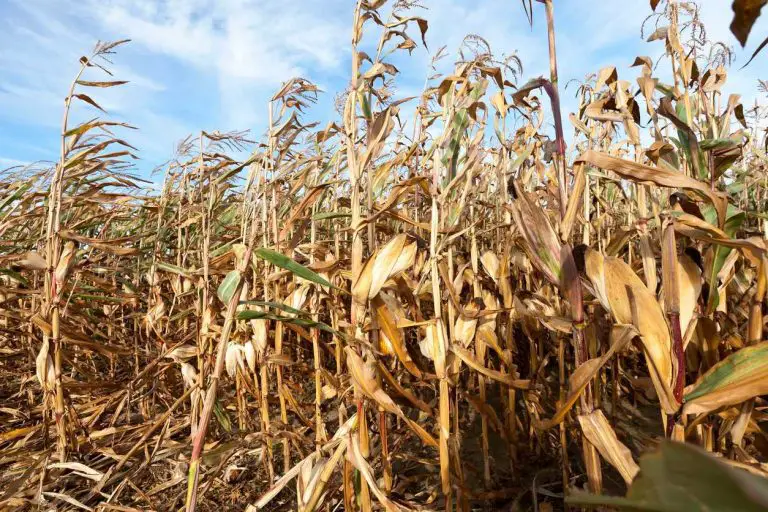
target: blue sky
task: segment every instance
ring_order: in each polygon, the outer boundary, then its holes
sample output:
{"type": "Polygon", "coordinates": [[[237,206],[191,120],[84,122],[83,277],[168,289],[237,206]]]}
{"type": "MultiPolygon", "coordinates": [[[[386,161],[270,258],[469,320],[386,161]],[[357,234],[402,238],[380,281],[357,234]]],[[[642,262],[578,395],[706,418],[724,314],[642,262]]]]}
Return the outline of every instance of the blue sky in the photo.
{"type": "MultiPolygon", "coordinates": [[[[113,57],[115,78],[130,81],[126,86],[95,91],[94,96],[112,116],[140,128],[122,135],[140,150],[139,170],[143,174],[172,156],[175,144],[186,135],[204,130],[251,130],[254,140],[265,130],[268,99],[284,80],[300,74],[326,90],[306,119],[326,120],[333,115],[333,96],[346,87],[349,74],[349,42],[353,0],[339,0],[0,0],[0,169],[13,165],[57,158],[63,97],[78,67],[78,57],[88,53],[97,40],[133,39],[113,57]]],[[[617,65],[619,77],[633,81],[639,72],[628,67],[637,55],[660,56],[662,43],[644,43],[640,36],[640,22],[651,13],[647,0],[556,0],[555,9],[561,88],[569,79],[580,79],[608,64],[617,65]]],[[[417,13],[430,21],[427,41],[432,52],[445,44],[452,57],[466,33],[483,35],[497,54],[517,52],[525,66],[522,81],[548,73],[547,44],[543,5],[534,2],[534,26],[531,30],[519,0],[424,0],[427,10],[417,13]]],[[[736,59],[724,91],[741,93],[746,107],[766,95],[757,91],[757,78],[768,78],[768,51],[744,70],[738,70],[768,31],[768,14],[758,21],[747,49],[742,50],[727,28],[731,19],[730,0],[703,0],[701,15],[711,40],[721,40],[734,48],[736,59]]],[[[431,54],[419,47],[410,59],[399,60],[398,97],[419,94],[431,54]]],[[[562,92],[564,117],[576,108],[573,88],[562,92]]],[[[79,105],[78,119],[95,116],[99,113],[79,105]]]]}

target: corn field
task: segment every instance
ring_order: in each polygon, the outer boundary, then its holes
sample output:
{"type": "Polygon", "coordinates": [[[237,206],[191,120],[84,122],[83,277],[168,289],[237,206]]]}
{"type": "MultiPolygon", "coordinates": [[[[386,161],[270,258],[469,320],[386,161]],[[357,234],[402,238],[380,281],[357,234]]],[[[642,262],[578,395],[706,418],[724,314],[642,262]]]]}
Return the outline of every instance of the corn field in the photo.
{"type": "MultiPolygon", "coordinates": [[[[129,144],[133,127],[102,114],[79,124],[70,123],[70,112],[99,108],[99,89],[125,85],[108,71],[123,41],[99,44],[81,63],[66,95],[58,162],[50,167],[11,168],[0,175],[0,510],[388,510],[707,510],[768,510],[768,402],[766,283],[768,276],[768,159],[759,111],[722,92],[732,55],[726,45],[708,42],[695,3],[652,1],[642,29],[650,47],[667,50],[659,62],[640,55],[628,69],[584,70],[587,78],[566,91],[578,97],[578,112],[561,113],[552,1],[512,3],[509,15],[547,17],[550,77],[528,80],[518,58],[498,58],[481,36],[467,36],[449,74],[434,71],[447,50],[439,49],[419,97],[399,97],[394,61],[428,42],[428,24],[411,1],[359,0],[351,8],[351,81],[336,99],[337,117],[326,124],[309,121],[319,88],[302,77],[285,82],[267,105],[268,130],[260,141],[245,132],[199,132],[183,141],[162,171],[162,190],[152,194],[132,166],[138,150],[129,144]]],[[[752,24],[737,12],[734,33],[744,42],[752,24]]]]}

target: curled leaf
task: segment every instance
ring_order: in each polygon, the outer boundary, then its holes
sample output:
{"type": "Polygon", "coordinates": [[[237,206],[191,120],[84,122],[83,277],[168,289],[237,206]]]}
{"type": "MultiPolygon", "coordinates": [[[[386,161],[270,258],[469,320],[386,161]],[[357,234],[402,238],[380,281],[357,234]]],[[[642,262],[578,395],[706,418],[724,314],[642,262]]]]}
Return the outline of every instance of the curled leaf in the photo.
{"type": "Polygon", "coordinates": [[[652,184],[664,187],[690,189],[708,198],[716,209],[719,221],[722,225],[726,219],[727,199],[723,194],[711,190],[708,184],[689,177],[682,173],[662,168],[655,168],[592,150],[587,150],[576,159],[576,163],[584,162],[603,169],[612,171],[626,178],[639,183],[652,184]]]}
{"type": "Polygon", "coordinates": [[[619,441],[614,430],[601,410],[597,409],[588,414],[583,414],[578,416],[579,423],[585,436],[598,450],[603,457],[613,466],[617,469],[627,484],[631,483],[639,471],[639,466],[635,462],[629,449],[619,441]]]}
{"type": "Polygon", "coordinates": [[[672,396],[670,391],[675,371],[672,355],[672,342],[663,311],[653,294],[633,271],[630,266],[620,259],[612,257],[603,257],[600,253],[588,248],[585,254],[585,268],[588,279],[592,283],[595,294],[602,304],[612,315],[617,323],[634,325],[640,335],[643,345],[651,377],[664,410],[670,413],[675,412],[679,406],[672,396]]]}

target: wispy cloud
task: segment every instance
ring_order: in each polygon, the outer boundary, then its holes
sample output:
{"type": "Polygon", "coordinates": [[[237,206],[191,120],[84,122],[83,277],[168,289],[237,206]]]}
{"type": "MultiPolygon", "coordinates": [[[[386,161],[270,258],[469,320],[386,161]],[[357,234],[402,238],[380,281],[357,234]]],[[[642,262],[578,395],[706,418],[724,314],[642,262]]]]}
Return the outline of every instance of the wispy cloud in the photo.
{"type": "Polygon", "coordinates": [[[339,66],[346,52],[345,40],[348,36],[343,10],[335,8],[334,2],[306,3],[248,0],[205,0],[161,2],[119,0],[107,3],[88,1],[88,12],[103,29],[118,36],[131,38],[134,45],[141,45],[146,51],[162,54],[191,68],[197,73],[206,75],[218,92],[219,121],[233,128],[253,128],[264,115],[264,97],[282,82],[296,75],[320,75],[339,66]]]}
{"type": "MultiPolygon", "coordinates": [[[[141,131],[130,136],[142,147],[145,159],[157,160],[166,156],[179,138],[202,129],[263,129],[265,125],[266,100],[282,82],[296,75],[308,75],[315,80],[332,76],[348,56],[348,14],[345,1],[299,3],[255,0],[135,0],[87,0],[74,4],[48,0],[32,3],[12,0],[9,6],[0,9],[6,30],[0,33],[0,47],[7,49],[0,53],[0,68],[12,70],[0,93],[0,117],[7,122],[38,126],[54,145],[65,90],[77,68],[77,58],[99,39],[132,39],[132,43],[121,50],[112,69],[118,78],[131,81],[128,86],[97,91],[98,102],[112,114],[137,125],[141,131]]],[[[85,108],[84,117],[97,114],[85,108]]]]}

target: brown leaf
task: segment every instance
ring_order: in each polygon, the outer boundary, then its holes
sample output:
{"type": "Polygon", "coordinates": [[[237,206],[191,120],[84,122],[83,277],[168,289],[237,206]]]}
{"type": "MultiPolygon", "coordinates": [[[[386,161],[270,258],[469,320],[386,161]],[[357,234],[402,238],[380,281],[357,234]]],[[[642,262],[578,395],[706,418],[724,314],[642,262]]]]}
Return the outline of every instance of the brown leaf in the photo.
{"type": "Polygon", "coordinates": [[[285,220],[279,236],[280,240],[284,241],[291,227],[298,217],[303,214],[306,209],[311,207],[319,198],[323,192],[327,189],[330,184],[326,183],[312,188],[306,193],[299,204],[292,210],[291,214],[287,220],[285,220]]]}
{"type": "Polygon", "coordinates": [[[761,15],[761,10],[768,2],[768,0],[734,0],[732,4],[732,8],[734,16],[730,26],[731,31],[744,48],[751,30],[756,20],[761,15]]]}
{"type": "Polygon", "coordinates": [[[466,364],[471,368],[491,379],[509,386],[516,389],[529,389],[531,381],[523,379],[515,379],[512,375],[508,375],[496,370],[490,369],[482,364],[468,351],[454,344],[450,350],[455,354],[466,364]]]}
{"type": "Polygon", "coordinates": [[[126,256],[138,254],[141,251],[137,248],[125,247],[119,244],[135,240],[135,237],[126,237],[118,239],[107,240],[87,237],[79,235],[69,230],[63,230],[59,233],[62,239],[76,241],[82,244],[86,244],[108,253],[120,256],[126,256]]]}
{"type": "Polygon", "coordinates": [[[622,351],[638,333],[632,325],[615,325],[612,330],[610,347],[603,356],[591,359],[581,364],[571,375],[569,379],[569,392],[563,403],[551,419],[542,421],[536,418],[533,419],[535,428],[542,430],[549,429],[563,422],[567,414],[574,405],[589,383],[597,374],[600,369],[613,355],[622,351]]]}
{"type": "Polygon", "coordinates": [[[566,241],[570,239],[571,233],[576,220],[579,209],[583,207],[583,196],[586,183],[586,175],[582,165],[574,166],[574,180],[568,201],[565,215],[560,224],[560,233],[561,239],[566,241]]]}
{"type": "Polygon", "coordinates": [[[128,81],[95,81],[77,80],[77,84],[80,85],[90,87],[106,88],[116,86],[122,85],[128,83],[128,81]]]}
{"type": "Polygon", "coordinates": [[[29,251],[16,261],[15,264],[26,270],[45,270],[47,266],[46,260],[38,253],[34,251],[29,251]]]}
{"type": "Polygon", "coordinates": [[[396,416],[404,417],[403,411],[399,407],[380,386],[375,375],[376,370],[374,366],[365,363],[352,347],[347,346],[345,349],[347,366],[350,371],[351,377],[362,393],[366,395],[369,399],[373,400],[386,411],[398,415],[396,416]]]}
{"type": "Polygon", "coordinates": [[[597,409],[588,414],[583,414],[578,416],[579,423],[585,436],[598,450],[603,458],[616,468],[627,484],[631,484],[639,471],[639,467],[632,457],[631,451],[622,443],[618,439],[614,430],[601,410],[597,409]]]}
{"type": "Polygon", "coordinates": [[[422,379],[422,374],[411,358],[406,348],[402,330],[397,327],[398,320],[405,317],[395,297],[385,293],[380,293],[371,300],[371,305],[376,314],[378,324],[382,338],[388,342],[391,348],[397,357],[407,370],[418,379],[422,379]],[[396,311],[402,313],[399,316],[396,311]]]}
{"type": "Polygon", "coordinates": [[[599,91],[605,85],[610,85],[616,82],[618,78],[617,72],[615,66],[609,66],[601,69],[598,73],[594,88],[595,91],[599,91]]]}
{"type": "Polygon", "coordinates": [[[510,208],[513,218],[518,229],[523,236],[525,242],[523,248],[531,261],[547,278],[552,284],[559,285],[560,277],[560,261],[561,245],[557,234],[554,230],[547,216],[541,208],[533,202],[528,194],[514,181],[513,185],[516,197],[510,208]]]}
{"type": "Polygon", "coordinates": [[[387,512],[397,512],[403,510],[400,506],[390,500],[378,486],[376,480],[373,475],[373,470],[363,456],[361,450],[357,436],[349,436],[346,441],[347,445],[347,458],[357,469],[363,477],[370,489],[379,501],[384,507],[387,512]]]}
{"type": "MultiPolygon", "coordinates": [[[[389,277],[396,269],[396,265],[404,251],[407,238],[405,234],[400,234],[395,237],[377,251],[374,264],[372,270],[372,277],[370,289],[368,295],[369,299],[377,295],[389,277]]],[[[404,267],[401,263],[400,270],[404,267]]]]}
{"type": "Polygon", "coordinates": [[[727,203],[727,197],[721,193],[712,191],[709,185],[678,172],[648,166],[631,161],[614,157],[605,153],[588,150],[577,158],[575,162],[584,162],[603,169],[615,172],[623,177],[639,183],[650,184],[672,188],[682,188],[696,191],[706,197],[711,201],[717,212],[720,225],[724,224],[726,216],[727,203]]]}
{"type": "Polygon", "coordinates": [[[91,105],[101,111],[105,113],[107,112],[92,99],[92,98],[85,94],[73,94],[73,97],[77,98],[91,105]]]}
{"type": "Polygon", "coordinates": [[[754,237],[747,239],[732,239],[725,232],[714,226],[692,215],[683,213],[675,217],[675,231],[692,239],[738,249],[749,259],[753,259],[757,261],[766,253],[767,249],[764,239],[758,237],[754,237]]]}
{"type": "Polygon", "coordinates": [[[675,372],[672,354],[672,342],[663,312],[653,293],[648,289],[627,263],[617,258],[605,257],[591,249],[587,249],[585,256],[586,274],[593,286],[594,292],[601,303],[612,315],[618,324],[633,324],[639,333],[644,347],[650,373],[664,410],[669,413],[675,412],[679,407],[671,394],[671,386],[675,372]]]}
{"type": "Polygon", "coordinates": [[[378,294],[389,279],[412,266],[416,255],[417,246],[415,242],[407,243],[407,237],[404,233],[396,236],[375,252],[366,262],[360,274],[353,285],[353,297],[361,305],[378,294]]]}

